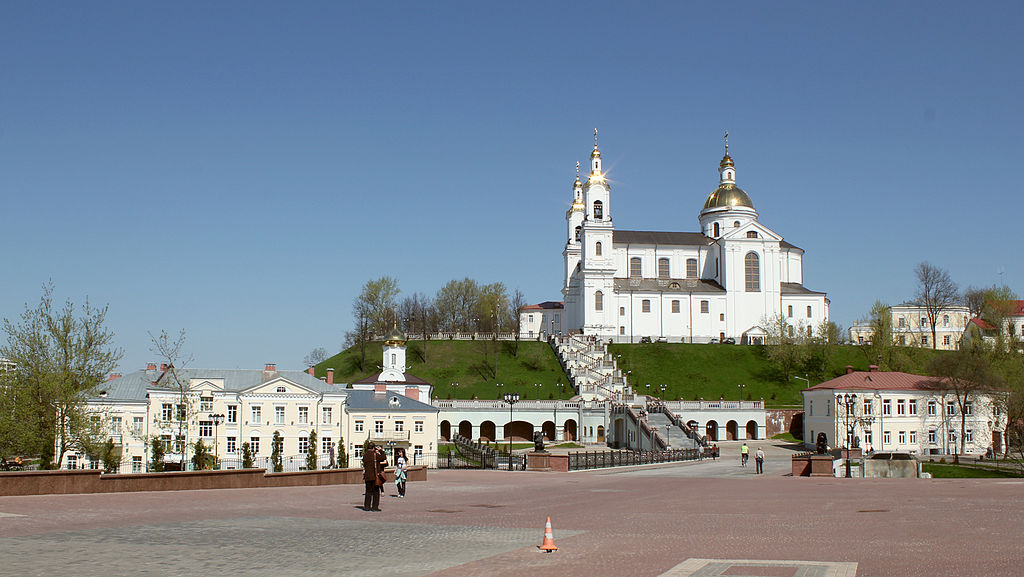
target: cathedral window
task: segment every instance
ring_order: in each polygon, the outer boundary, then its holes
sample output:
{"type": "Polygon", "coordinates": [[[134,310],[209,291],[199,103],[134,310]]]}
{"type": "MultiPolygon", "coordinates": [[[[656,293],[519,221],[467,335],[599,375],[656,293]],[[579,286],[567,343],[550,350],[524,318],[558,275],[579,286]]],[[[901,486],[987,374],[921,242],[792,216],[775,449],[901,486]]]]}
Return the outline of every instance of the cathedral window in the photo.
{"type": "Polygon", "coordinates": [[[666,279],[670,277],[669,262],[669,258],[659,258],[658,263],[658,278],[666,279]]]}
{"type": "Polygon", "coordinates": [[[575,240],[578,241],[580,240],[581,231],[581,227],[577,226],[575,229],[575,240]]]}
{"type": "Polygon", "coordinates": [[[679,313],[680,311],[680,301],[678,300],[672,300],[671,303],[671,312],[674,313],[679,313]]]}
{"type": "Polygon", "coordinates": [[[758,238],[758,233],[755,231],[748,231],[746,236],[749,238],[754,239],[758,238]]]}
{"type": "Polygon", "coordinates": [[[598,200],[593,202],[593,210],[594,218],[598,220],[603,219],[603,206],[602,201],[598,200]]]}
{"type": "Polygon", "coordinates": [[[602,256],[602,243],[600,242],[596,242],[595,247],[595,256],[602,256]]]}
{"type": "Polygon", "coordinates": [[[691,259],[686,260],[686,278],[697,278],[697,259],[691,259]]]}
{"type": "Polygon", "coordinates": [[[734,221],[733,226],[734,228],[738,228],[740,226],[740,222],[738,221],[734,221]]]}
{"type": "Polygon", "coordinates": [[[813,317],[812,316],[812,308],[811,306],[807,306],[806,315],[809,318],[813,317]]]}
{"type": "Polygon", "coordinates": [[[746,292],[760,292],[760,281],[759,258],[757,254],[753,252],[748,252],[744,258],[745,268],[745,288],[746,292]]]}
{"type": "Polygon", "coordinates": [[[642,312],[647,313],[651,312],[651,301],[648,299],[643,299],[642,302],[642,312]]]}
{"type": "Polygon", "coordinates": [[[624,335],[625,333],[625,328],[624,326],[620,326],[619,329],[619,333],[620,335],[624,335]]]}
{"type": "Polygon", "coordinates": [[[712,236],[716,238],[719,236],[720,232],[719,222],[718,224],[717,222],[713,224],[713,234],[712,236]]]}
{"type": "Polygon", "coordinates": [[[641,259],[640,257],[632,257],[630,260],[630,277],[638,278],[642,276],[641,259]]]}
{"type": "Polygon", "coordinates": [[[949,325],[949,317],[948,315],[944,315],[943,318],[943,325],[944,327],[948,327],[949,325]]]}
{"type": "Polygon", "coordinates": [[[794,317],[793,316],[793,309],[792,305],[789,305],[787,311],[787,316],[790,318],[794,317]]]}
{"type": "Polygon", "coordinates": [[[793,326],[791,325],[789,326],[788,327],[788,334],[790,337],[794,337],[795,334],[795,330],[793,326]]]}
{"type": "Polygon", "coordinates": [[[621,316],[625,316],[625,309],[624,307],[620,307],[619,310],[619,315],[621,316]]]}
{"type": "Polygon", "coordinates": [[[807,327],[806,325],[806,331],[807,337],[812,337],[813,335],[812,328],[809,324],[807,327]]]}
{"type": "Polygon", "coordinates": [[[603,293],[600,291],[595,291],[595,311],[603,311],[603,293]]]}
{"type": "Polygon", "coordinates": [[[709,313],[709,301],[705,300],[701,300],[703,301],[700,301],[700,312],[705,314],[709,313]]]}

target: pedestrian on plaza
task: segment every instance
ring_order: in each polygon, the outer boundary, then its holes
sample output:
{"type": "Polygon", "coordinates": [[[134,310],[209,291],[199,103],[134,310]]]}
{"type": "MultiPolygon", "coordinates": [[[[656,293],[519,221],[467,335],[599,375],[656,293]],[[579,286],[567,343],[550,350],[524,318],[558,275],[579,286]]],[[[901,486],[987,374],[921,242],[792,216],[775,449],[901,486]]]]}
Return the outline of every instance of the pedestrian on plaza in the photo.
{"type": "Polygon", "coordinates": [[[395,480],[399,498],[404,498],[406,491],[406,486],[408,463],[405,450],[404,448],[396,448],[395,467],[395,480]]]}
{"type": "Polygon", "coordinates": [[[759,446],[755,452],[756,474],[763,474],[763,467],[765,455],[761,448],[759,446]]]}
{"type": "Polygon", "coordinates": [[[719,449],[717,445],[717,443],[714,443],[711,450],[712,456],[713,461],[716,460],[719,455],[719,449]]]}
{"type": "Polygon", "coordinates": [[[364,511],[379,511],[380,489],[384,483],[384,471],[387,464],[387,459],[385,454],[376,444],[371,442],[368,445],[363,457],[364,481],[365,488],[364,499],[364,511]]]}
{"type": "Polygon", "coordinates": [[[745,467],[748,461],[749,455],[749,449],[746,443],[744,442],[741,447],[741,467],[745,467]]]}
{"type": "Polygon", "coordinates": [[[329,468],[335,468],[335,451],[334,442],[330,442],[328,447],[329,459],[329,468]]]}

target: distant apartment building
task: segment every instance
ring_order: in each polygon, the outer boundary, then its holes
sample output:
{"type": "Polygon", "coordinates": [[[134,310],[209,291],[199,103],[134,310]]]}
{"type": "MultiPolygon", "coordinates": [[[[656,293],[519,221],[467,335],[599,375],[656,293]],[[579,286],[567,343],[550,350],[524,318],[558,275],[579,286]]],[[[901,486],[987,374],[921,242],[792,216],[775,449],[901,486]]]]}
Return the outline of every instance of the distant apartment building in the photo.
{"type": "MultiPolygon", "coordinates": [[[[912,302],[907,302],[889,308],[892,330],[892,343],[898,346],[926,348],[935,348],[941,350],[959,350],[962,336],[969,323],[970,313],[966,306],[958,305],[946,307],[938,315],[934,337],[925,306],[912,302]]],[[[874,341],[874,328],[869,323],[856,323],[849,328],[850,341],[854,344],[867,344],[874,341]]]]}
{"type": "Polygon", "coordinates": [[[562,319],[564,311],[564,303],[555,301],[548,301],[523,307],[520,311],[520,339],[533,339],[538,337],[562,333],[562,319]]]}

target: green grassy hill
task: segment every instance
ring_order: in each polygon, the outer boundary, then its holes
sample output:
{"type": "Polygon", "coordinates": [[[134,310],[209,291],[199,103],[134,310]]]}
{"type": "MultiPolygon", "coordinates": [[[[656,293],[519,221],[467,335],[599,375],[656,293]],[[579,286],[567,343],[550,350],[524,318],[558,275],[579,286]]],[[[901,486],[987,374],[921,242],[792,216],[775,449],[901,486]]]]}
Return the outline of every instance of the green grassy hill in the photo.
{"type": "MultiPolygon", "coordinates": [[[[516,355],[514,342],[498,341],[497,346],[497,378],[492,372],[495,356],[494,341],[429,340],[425,343],[421,341],[409,341],[407,348],[407,371],[435,386],[435,398],[484,399],[495,399],[508,392],[520,392],[521,398],[534,399],[570,398],[574,394],[555,354],[546,342],[521,341],[516,355]],[[503,387],[497,387],[495,383],[503,383],[503,387]],[[558,388],[559,383],[566,386],[558,388]]],[[[382,360],[382,342],[367,343],[365,367],[360,368],[361,353],[359,347],[352,347],[316,365],[314,374],[318,377],[325,376],[327,367],[335,368],[335,383],[353,382],[380,371],[382,360]]]]}
{"type": "MultiPolygon", "coordinates": [[[[767,357],[765,347],[709,344],[613,344],[610,349],[630,383],[639,394],[661,395],[659,384],[666,384],[665,399],[752,400],[763,398],[770,407],[801,405],[800,391],[809,386],[804,380],[785,376],[767,357]]],[[[408,372],[434,385],[436,398],[499,398],[503,393],[515,391],[527,399],[571,398],[570,387],[558,388],[559,383],[568,385],[569,381],[548,344],[534,341],[521,341],[517,357],[512,342],[499,342],[497,379],[490,371],[494,361],[494,343],[490,341],[432,341],[427,341],[425,354],[423,341],[410,341],[407,350],[408,372]]],[[[354,346],[315,366],[316,377],[325,376],[327,367],[335,368],[335,382],[353,382],[377,372],[382,361],[381,342],[367,343],[365,368],[360,368],[360,349],[354,346]]],[[[797,369],[792,374],[808,378],[813,385],[844,373],[847,365],[866,371],[870,362],[863,347],[843,346],[835,348],[830,359],[815,372],[797,369]]],[[[934,350],[899,349],[899,358],[890,359],[896,370],[911,372],[920,371],[934,350]]]]}

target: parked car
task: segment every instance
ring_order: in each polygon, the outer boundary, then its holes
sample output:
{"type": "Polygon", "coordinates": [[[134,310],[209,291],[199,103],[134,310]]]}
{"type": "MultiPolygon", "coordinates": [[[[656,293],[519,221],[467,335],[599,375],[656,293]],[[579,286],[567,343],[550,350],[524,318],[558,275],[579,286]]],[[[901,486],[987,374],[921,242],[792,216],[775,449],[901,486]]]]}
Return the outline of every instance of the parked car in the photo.
{"type": "Polygon", "coordinates": [[[660,343],[667,343],[668,341],[667,337],[662,336],[657,338],[657,342],[660,343]]]}
{"type": "Polygon", "coordinates": [[[638,341],[642,344],[649,343],[653,342],[652,341],[650,336],[643,336],[645,337],[641,337],[640,341],[638,341]]]}
{"type": "Polygon", "coordinates": [[[730,337],[725,339],[722,342],[722,344],[736,344],[735,338],[730,337]]]}

